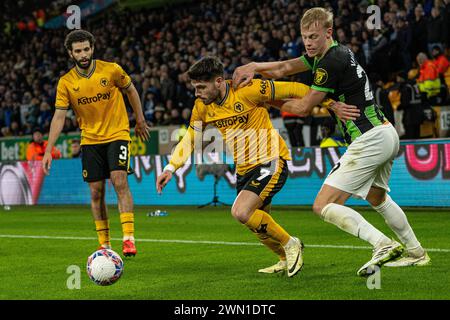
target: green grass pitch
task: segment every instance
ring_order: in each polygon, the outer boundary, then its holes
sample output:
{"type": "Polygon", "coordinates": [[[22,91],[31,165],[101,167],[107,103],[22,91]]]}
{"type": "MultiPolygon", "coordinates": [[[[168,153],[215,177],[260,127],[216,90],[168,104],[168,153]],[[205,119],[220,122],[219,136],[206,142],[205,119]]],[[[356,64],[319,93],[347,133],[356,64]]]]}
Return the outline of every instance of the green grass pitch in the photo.
{"type": "MultiPolygon", "coordinates": [[[[227,208],[168,207],[169,217],[147,217],[146,212],[155,209],[150,207],[136,207],[135,223],[138,252],[137,257],[124,259],[125,269],[122,277],[114,286],[100,287],[90,281],[85,270],[86,259],[98,246],[93,224],[88,206],[34,206],[30,207],[12,207],[10,211],[0,210],[0,266],[1,270],[0,299],[127,299],[182,300],[211,299],[220,300],[241,299],[252,300],[359,299],[450,299],[448,266],[450,261],[450,211],[438,209],[407,210],[408,218],[423,246],[429,250],[432,261],[432,266],[394,269],[382,267],[380,277],[380,289],[368,289],[366,279],[356,276],[357,269],[370,258],[371,252],[366,243],[349,235],[322,221],[306,208],[284,207],[273,207],[272,215],[288,232],[301,238],[305,242],[304,269],[294,278],[278,275],[258,274],[257,269],[276,263],[276,256],[258,243],[255,236],[232,218],[227,208]],[[67,289],[67,280],[72,274],[67,273],[67,268],[72,265],[80,267],[81,271],[80,289],[67,289]]],[[[113,249],[121,254],[121,232],[117,209],[111,206],[109,211],[113,249]]],[[[394,236],[379,215],[368,209],[360,210],[368,220],[389,236],[394,236]]]]}

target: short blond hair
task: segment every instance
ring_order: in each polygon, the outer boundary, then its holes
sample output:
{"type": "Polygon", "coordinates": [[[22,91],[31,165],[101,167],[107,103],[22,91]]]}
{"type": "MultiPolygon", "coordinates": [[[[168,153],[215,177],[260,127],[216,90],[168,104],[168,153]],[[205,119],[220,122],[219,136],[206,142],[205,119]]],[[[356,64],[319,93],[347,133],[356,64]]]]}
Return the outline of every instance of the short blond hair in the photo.
{"type": "Polygon", "coordinates": [[[306,11],[303,16],[300,24],[302,28],[309,29],[310,26],[318,24],[327,29],[329,28],[333,28],[333,14],[332,12],[321,7],[315,7],[306,11]]]}

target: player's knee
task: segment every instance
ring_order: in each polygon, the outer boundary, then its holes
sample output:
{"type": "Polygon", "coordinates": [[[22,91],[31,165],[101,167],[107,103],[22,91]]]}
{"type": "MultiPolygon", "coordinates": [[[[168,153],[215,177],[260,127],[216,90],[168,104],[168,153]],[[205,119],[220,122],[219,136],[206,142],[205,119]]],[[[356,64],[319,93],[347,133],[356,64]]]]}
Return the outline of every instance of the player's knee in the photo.
{"type": "Polygon", "coordinates": [[[327,205],[327,203],[317,199],[314,201],[313,208],[313,212],[320,217],[322,216],[322,212],[323,208],[327,205]]]}
{"type": "Polygon", "coordinates": [[[386,200],[386,193],[382,193],[384,194],[378,194],[368,195],[367,200],[371,205],[373,207],[377,207],[384,203],[386,200]]]}
{"type": "Polygon", "coordinates": [[[91,198],[94,202],[101,201],[103,198],[104,190],[101,188],[95,188],[91,189],[91,198]]]}
{"type": "Polygon", "coordinates": [[[234,217],[232,218],[238,219],[240,212],[240,211],[236,205],[233,205],[231,209],[231,215],[234,217]]]}
{"type": "Polygon", "coordinates": [[[233,206],[231,209],[231,213],[233,217],[237,220],[242,223],[245,223],[248,219],[246,218],[247,216],[245,211],[242,207],[237,205],[233,205],[233,206]]]}
{"type": "Polygon", "coordinates": [[[120,193],[121,192],[126,192],[128,189],[128,184],[126,178],[124,178],[121,176],[116,176],[113,178],[112,176],[111,179],[112,183],[116,191],[116,192],[120,193]]]}

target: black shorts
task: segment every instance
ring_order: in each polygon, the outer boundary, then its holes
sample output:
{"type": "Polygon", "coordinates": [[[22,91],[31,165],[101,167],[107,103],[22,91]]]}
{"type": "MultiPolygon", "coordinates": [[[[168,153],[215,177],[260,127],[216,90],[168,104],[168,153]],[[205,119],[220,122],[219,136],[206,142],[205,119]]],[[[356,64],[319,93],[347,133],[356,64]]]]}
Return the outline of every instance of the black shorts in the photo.
{"type": "Polygon", "coordinates": [[[92,182],[104,180],[110,178],[110,171],[120,170],[127,171],[128,175],[134,173],[130,166],[130,141],[118,140],[107,143],[88,145],[81,145],[82,153],[82,173],[84,181],[88,182],[92,182]]]}
{"type": "Polygon", "coordinates": [[[237,185],[236,187],[238,195],[243,190],[248,190],[258,195],[263,202],[263,207],[264,207],[271,203],[273,196],[278,192],[279,192],[286,182],[288,175],[288,169],[286,160],[280,158],[256,167],[244,175],[237,175],[237,185]]]}

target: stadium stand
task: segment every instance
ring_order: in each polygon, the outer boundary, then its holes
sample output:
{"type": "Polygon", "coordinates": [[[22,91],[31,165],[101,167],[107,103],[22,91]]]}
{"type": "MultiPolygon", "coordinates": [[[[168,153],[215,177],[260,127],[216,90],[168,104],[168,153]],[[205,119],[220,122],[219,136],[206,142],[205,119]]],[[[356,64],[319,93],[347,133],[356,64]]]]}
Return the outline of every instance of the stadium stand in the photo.
{"type": "MultiPolygon", "coordinates": [[[[439,45],[449,57],[450,1],[427,1],[424,5],[414,1],[375,1],[381,7],[382,19],[381,30],[369,30],[366,26],[368,1],[307,1],[261,0],[256,7],[251,0],[227,0],[219,2],[210,0],[193,2],[183,5],[183,10],[175,10],[169,6],[164,8],[131,10],[115,5],[83,22],[82,27],[92,32],[97,38],[96,57],[118,63],[131,75],[140,94],[146,118],[151,125],[164,125],[184,122],[179,115],[189,113],[195,99],[193,91],[185,72],[194,61],[205,55],[218,55],[224,63],[226,74],[230,76],[235,68],[250,61],[267,61],[293,58],[303,54],[303,45],[299,30],[299,18],[309,7],[322,6],[332,9],[335,14],[335,38],[350,47],[355,53],[356,58],[369,74],[377,73],[384,82],[394,109],[400,99],[395,81],[396,74],[418,67],[415,56],[422,51],[430,56],[431,47],[439,45]],[[120,21],[133,21],[125,25],[120,21]]],[[[54,103],[56,80],[72,66],[63,47],[66,29],[45,30],[45,20],[62,12],[69,1],[40,1],[38,6],[34,1],[20,1],[13,6],[1,5],[0,28],[2,35],[0,41],[0,70],[4,76],[0,79],[0,136],[18,136],[31,134],[33,128],[40,127],[44,132],[48,132],[54,103]]],[[[77,126],[75,116],[71,113],[64,132],[76,130],[77,126]]],[[[450,83],[450,71],[446,70],[443,82],[450,83]]],[[[315,115],[322,116],[327,115],[325,111],[316,110],[315,115]]],[[[272,117],[278,117],[279,113],[274,111],[272,117]]],[[[130,122],[134,125],[130,108],[130,122]]],[[[448,99],[439,102],[448,105],[448,99]]]]}

